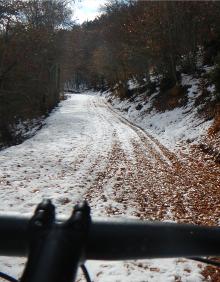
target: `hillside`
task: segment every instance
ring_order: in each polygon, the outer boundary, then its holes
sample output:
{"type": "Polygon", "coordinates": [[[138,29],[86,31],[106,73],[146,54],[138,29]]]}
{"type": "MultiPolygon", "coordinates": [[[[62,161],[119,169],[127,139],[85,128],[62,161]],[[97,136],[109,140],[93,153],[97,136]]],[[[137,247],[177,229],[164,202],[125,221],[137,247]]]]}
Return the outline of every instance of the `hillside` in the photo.
{"type": "MultiPolygon", "coordinates": [[[[204,71],[202,76],[196,78],[191,75],[182,74],[181,84],[170,89],[165,93],[161,93],[159,86],[154,85],[156,91],[152,91],[148,84],[141,84],[134,80],[129,80],[128,83],[129,98],[119,98],[119,89],[118,85],[111,90],[102,93],[115,109],[121,112],[123,116],[149,133],[168,149],[174,152],[188,153],[195,150],[203,153],[205,158],[210,158],[219,164],[220,158],[219,144],[220,140],[218,103],[216,101],[216,92],[215,85],[207,81],[205,86],[205,78],[215,67],[206,67],[202,67],[204,71]]],[[[152,76],[151,83],[155,82],[156,78],[152,76]]]]}

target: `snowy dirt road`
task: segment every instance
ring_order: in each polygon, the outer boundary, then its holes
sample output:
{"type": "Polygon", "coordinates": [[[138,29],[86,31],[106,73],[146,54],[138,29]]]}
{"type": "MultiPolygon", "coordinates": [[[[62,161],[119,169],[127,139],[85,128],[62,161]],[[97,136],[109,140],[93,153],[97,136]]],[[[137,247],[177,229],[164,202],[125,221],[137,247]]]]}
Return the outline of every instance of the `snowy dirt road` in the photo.
{"type": "MultiPolygon", "coordinates": [[[[219,204],[219,193],[214,183],[219,183],[219,175],[215,166],[209,165],[209,167],[183,159],[178,158],[145,132],[132,124],[125,119],[106,103],[105,99],[88,93],[71,95],[53,112],[47,120],[45,126],[32,138],[20,145],[9,148],[0,152],[0,195],[1,199],[0,212],[13,211],[24,213],[30,213],[43,198],[51,198],[58,207],[58,213],[69,214],[74,204],[82,199],[87,199],[91,205],[93,216],[122,216],[139,218],[215,224],[218,218],[219,204]],[[209,186],[204,188],[204,173],[211,168],[213,172],[208,180],[209,186]],[[203,196],[208,191],[212,200],[203,196]],[[198,205],[199,200],[203,201],[203,206],[198,205]],[[201,173],[197,172],[199,165],[201,173]]],[[[152,281],[204,281],[201,272],[202,268],[200,264],[181,259],[173,260],[163,260],[109,263],[105,262],[88,262],[88,268],[95,282],[102,281],[127,281],[131,282],[152,281]]],[[[23,259],[1,258],[2,269],[19,277],[23,264],[23,259]]]]}

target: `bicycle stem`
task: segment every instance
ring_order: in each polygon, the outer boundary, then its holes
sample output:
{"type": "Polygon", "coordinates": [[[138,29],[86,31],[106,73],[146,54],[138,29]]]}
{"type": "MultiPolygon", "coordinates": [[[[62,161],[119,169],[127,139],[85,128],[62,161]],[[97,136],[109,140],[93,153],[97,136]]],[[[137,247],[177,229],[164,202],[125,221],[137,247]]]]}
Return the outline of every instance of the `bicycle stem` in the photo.
{"type": "Polygon", "coordinates": [[[59,225],[55,224],[55,209],[50,201],[45,201],[39,205],[35,213],[30,222],[28,230],[30,234],[30,242],[28,260],[25,270],[20,281],[23,282],[48,282],[75,281],[78,266],[83,263],[83,256],[85,248],[86,238],[88,234],[88,228],[90,224],[90,209],[85,201],[82,205],[75,206],[72,216],[65,222],[59,225]]]}

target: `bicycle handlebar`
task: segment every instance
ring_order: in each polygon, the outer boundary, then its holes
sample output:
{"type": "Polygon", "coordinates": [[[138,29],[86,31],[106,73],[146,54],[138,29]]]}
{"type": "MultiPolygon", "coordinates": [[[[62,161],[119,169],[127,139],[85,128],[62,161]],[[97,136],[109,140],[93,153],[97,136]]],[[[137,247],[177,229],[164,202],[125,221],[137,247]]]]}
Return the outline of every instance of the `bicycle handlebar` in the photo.
{"type": "Polygon", "coordinates": [[[32,217],[4,216],[0,216],[0,255],[11,256],[28,256],[28,260],[20,282],[48,282],[75,281],[78,267],[84,263],[86,259],[93,260],[123,260],[134,259],[175,257],[216,256],[220,255],[220,227],[210,227],[181,224],[156,222],[148,222],[133,220],[106,220],[100,221],[92,220],[90,214],[90,208],[86,201],[74,207],[72,215],[66,220],[56,219],[55,214],[55,207],[50,200],[46,200],[38,205],[32,217]]]}
{"type": "MultiPolygon", "coordinates": [[[[94,260],[124,260],[133,259],[156,258],[186,257],[203,256],[220,256],[220,227],[210,227],[161,222],[152,222],[132,220],[95,220],[91,222],[85,248],[85,259],[94,260]]],[[[28,256],[30,236],[28,226],[31,219],[27,217],[11,216],[0,216],[0,255],[9,256],[28,256]]],[[[62,220],[57,220],[55,224],[55,228],[61,226],[62,220]]]]}

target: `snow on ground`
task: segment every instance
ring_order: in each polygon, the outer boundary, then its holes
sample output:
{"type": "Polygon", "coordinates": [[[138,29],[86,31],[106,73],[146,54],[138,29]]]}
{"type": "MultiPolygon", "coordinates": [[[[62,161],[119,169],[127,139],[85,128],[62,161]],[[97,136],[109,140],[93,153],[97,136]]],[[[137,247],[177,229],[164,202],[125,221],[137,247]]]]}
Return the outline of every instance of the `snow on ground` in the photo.
{"type": "Polygon", "coordinates": [[[138,81],[134,79],[133,80],[129,80],[128,83],[128,89],[131,90],[132,90],[138,87],[139,85],[138,81]]]}
{"type": "Polygon", "coordinates": [[[39,117],[41,118],[36,118],[31,120],[21,121],[23,120],[18,120],[16,124],[13,126],[11,128],[12,133],[15,138],[27,139],[35,135],[38,130],[43,126],[45,117],[43,116],[39,117]]]}
{"type": "MultiPolygon", "coordinates": [[[[205,134],[207,130],[214,121],[205,121],[198,116],[199,107],[194,107],[195,99],[201,94],[199,88],[199,79],[195,79],[188,75],[182,75],[182,86],[188,85],[188,102],[186,106],[174,108],[173,110],[168,110],[164,112],[157,112],[152,106],[153,99],[158,95],[158,91],[152,95],[146,103],[146,96],[142,94],[136,97],[134,101],[125,100],[121,101],[120,99],[116,98],[113,99],[112,104],[116,109],[120,110],[125,117],[145,130],[160,141],[159,142],[168,148],[174,151],[182,142],[196,143],[201,136],[205,134]],[[140,104],[142,107],[140,110],[136,110],[140,104]]],[[[137,85],[131,82],[130,82],[133,90],[137,85]]],[[[210,86],[210,92],[214,92],[214,86],[210,86]]],[[[109,97],[110,92],[105,96],[109,97]]]]}
{"type": "Polygon", "coordinates": [[[92,277],[93,281],[102,282],[140,282],[172,282],[176,281],[189,282],[203,281],[203,278],[200,273],[201,269],[194,263],[181,259],[177,260],[169,259],[157,259],[149,261],[145,260],[141,261],[136,261],[132,264],[128,262],[120,262],[116,263],[102,262],[100,266],[100,262],[92,262],[88,263],[88,269],[93,273],[92,277]]]}
{"type": "MultiPolygon", "coordinates": [[[[9,212],[16,211],[22,213],[31,213],[42,198],[51,198],[58,207],[58,212],[64,214],[70,214],[73,204],[85,197],[89,200],[94,216],[116,216],[137,217],[137,211],[141,208],[138,196],[142,202],[141,190],[146,194],[148,190],[147,184],[149,180],[149,187],[153,189],[157,187],[159,200],[163,199],[162,195],[166,190],[157,180],[164,181],[163,171],[170,170],[170,165],[167,161],[167,156],[163,156],[163,151],[139,129],[133,126],[121,118],[107,105],[104,98],[92,95],[94,93],[86,93],[79,95],[70,95],[47,119],[45,125],[35,136],[19,145],[11,147],[0,152],[0,193],[1,201],[0,212],[9,212]],[[148,166],[154,175],[146,176],[148,166]],[[157,166],[157,162],[161,163],[161,172],[157,166]],[[145,192],[141,186],[145,187],[145,192]],[[143,180],[142,186],[139,185],[143,180]]],[[[125,282],[158,281],[202,281],[201,268],[198,263],[177,259],[149,260],[130,262],[87,262],[88,268],[95,282],[100,281],[125,282]]],[[[19,277],[24,261],[23,259],[1,258],[1,270],[19,277]]],[[[169,205],[165,207],[165,218],[169,219],[172,215],[169,205]]],[[[153,208],[151,214],[155,213],[154,199],[155,195],[148,194],[153,208]]]]}
{"type": "MultiPolygon", "coordinates": [[[[19,143],[20,143],[25,140],[34,136],[39,129],[44,125],[44,122],[45,116],[40,116],[42,117],[32,119],[24,120],[26,121],[21,120],[17,120],[17,122],[13,124],[9,127],[9,130],[12,137],[13,135],[13,140],[16,140],[17,145],[19,143]]],[[[7,147],[0,141],[0,150],[1,150],[7,147]]]]}

